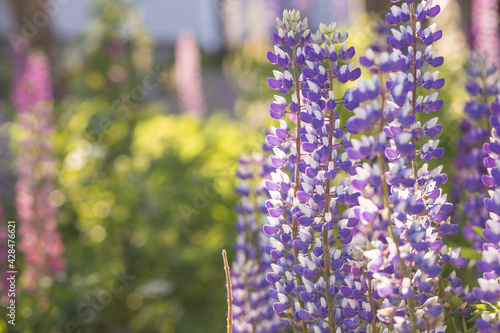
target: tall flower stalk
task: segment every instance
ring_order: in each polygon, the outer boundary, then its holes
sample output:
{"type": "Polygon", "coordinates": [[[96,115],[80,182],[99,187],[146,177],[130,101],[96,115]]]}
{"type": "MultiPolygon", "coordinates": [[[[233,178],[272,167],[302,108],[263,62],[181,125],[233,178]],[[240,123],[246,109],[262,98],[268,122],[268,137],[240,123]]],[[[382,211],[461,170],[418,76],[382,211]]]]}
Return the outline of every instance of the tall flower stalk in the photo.
{"type": "MultiPolygon", "coordinates": [[[[394,289],[386,284],[392,279],[403,279],[403,283],[407,283],[409,276],[407,265],[402,258],[398,242],[399,230],[391,223],[393,208],[390,202],[391,198],[390,186],[412,187],[414,182],[402,177],[396,182],[392,181],[395,175],[390,173],[386,151],[392,147],[387,139],[386,133],[390,135],[391,126],[396,133],[399,124],[397,120],[398,116],[408,116],[408,110],[398,109],[392,101],[384,79],[389,79],[389,73],[407,70],[409,61],[400,51],[377,53],[370,48],[359,61],[373,73],[373,79],[359,82],[353,96],[362,105],[354,110],[354,116],[350,118],[346,124],[347,130],[352,134],[367,133],[358,139],[351,139],[347,154],[350,160],[357,162],[355,174],[350,177],[349,183],[353,190],[360,193],[357,203],[353,205],[349,211],[350,218],[361,222],[356,228],[358,249],[360,256],[359,268],[365,278],[365,282],[371,308],[371,331],[376,333],[376,315],[383,323],[400,325],[399,320],[394,318],[394,310],[383,305],[381,310],[375,299],[401,296],[394,293],[394,289]],[[392,276],[396,268],[400,271],[400,277],[392,276]],[[384,258],[384,253],[390,253],[390,257],[384,258]]],[[[414,307],[413,295],[406,294],[400,299],[406,299],[406,307],[412,323],[416,323],[415,315],[409,310],[414,307]]],[[[409,138],[403,138],[400,130],[394,141],[400,144],[408,144],[409,138]]],[[[397,152],[391,156],[393,161],[401,162],[398,167],[404,165],[404,160],[398,160],[397,152]]],[[[409,170],[405,169],[401,171],[408,176],[409,170]]],[[[399,86],[404,91],[409,89],[399,86]]],[[[395,284],[400,281],[391,281],[395,284]]]]}
{"type": "Polygon", "coordinates": [[[482,232],[485,242],[482,247],[482,258],[478,263],[478,268],[483,273],[483,277],[478,280],[479,288],[473,288],[473,294],[476,300],[483,302],[487,307],[484,307],[480,318],[475,321],[479,332],[500,332],[500,302],[500,203],[500,144],[498,134],[500,130],[500,100],[498,96],[492,104],[492,115],[490,119],[493,128],[491,134],[489,142],[484,144],[484,149],[488,155],[483,161],[488,170],[488,174],[482,177],[483,184],[490,188],[488,197],[484,199],[484,205],[489,213],[489,217],[482,232]]]}
{"type": "Polygon", "coordinates": [[[268,80],[268,85],[286,96],[275,96],[275,102],[271,103],[270,115],[280,121],[280,127],[272,129],[272,134],[267,136],[267,142],[275,148],[270,160],[277,169],[266,184],[272,198],[266,203],[269,212],[268,225],[264,227],[264,232],[273,237],[270,255],[276,262],[271,273],[266,278],[276,286],[271,291],[276,301],[273,306],[275,312],[291,321],[296,331],[305,332],[312,330],[316,332],[343,330],[348,331],[364,325],[365,319],[359,313],[359,307],[365,307],[364,303],[358,304],[361,283],[343,272],[341,264],[352,255],[348,247],[350,240],[349,236],[341,237],[338,232],[339,207],[357,198],[348,191],[346,180],[334,185],[332,181],[339,173],[352,172],[352,165],[343,149],[350,137],[344,130],[345,119],[341,119],[337,110],[337,103],[344,103],[345,107],[351,109],[356,106],[349,91],[339,99],[334,97],[334,86],[356,80],[360,75],[360,69],[355,69],[351,60],[355,52],[354,48],[346,45],[347,33],[338,31],[334,23],[329,25],[321,24],[318,32],[312,36],[307,28],[307,19],[300,20],[300,13],[295,11],[284,11],[283,20],[277,20],[277,31],[273,35],[275,46],[274,52],[268,52],[268,59],[281,67],[283,71],[274,71],[274,77],[268,80]],[[285,47],[291,50],[291,54],[284,52],[285,47]],[[344,43],[337,50],[334,45],[344,43]],[[341,313],[349,313],[347,318],[341,313]],[[284,120],[289,114],[289,121],[284,120]]]}
{"type": "Polygon", "coordinates": [[[48,61],[43,53],[36,51],[27,54],[21,65],[13,91],[12,98],[16,102],[18,122],[23,132],[17,161],[18,171],[18,180],[16,186],[16,197],[17,211],[19,218],[19,234],[20,238],[19,249],[23,252],[26,263],[22,277],[26,283],[28,290],[34,290],[39,287],[41,279],[53,277],[65,268],[65,263],[62,257],[63,245],[60,235],[57,229],[56,210],[49,202],[50,193],[54,190],[55,172],[55,163],[51,141],[53,129],[51,122],[52,118],[52,89],[48,61]]]}
{"type": "Polygon", "coordinates": [[[238,215],[237,225],[238,237],[235,244],[236,256],[232,264],[234,325],[233,333],[269,333],[282,331],[286,326],[272,310],[272,300],[269,294],[269,284],[266,280],[266,274],[271,268],[271,259],[264,249],[270,245],[270,241],[261,231],[267,210],[265,204],[267,190],[263,187],[263,179],[267,178],[274,169],[266,162],[264,154],[256,154],[249,156],[243,156],[239,162],[240,166],[236,174],[239,180],[236,190],[241,198],[236,208],[238,215]]]}
{"type": "Polygon", "coordinates": [[[441,38],[442,33],[434,24],[424,29],[425,20],[436,16],[440,11],[439,5],[433,5],[431,1],[416,2],[409,0],[398,6],[393,6],[386,18],[387,23],[400,27],[392,30],[392,36],[387,37],[388,44],[395,50],[401,50],[408,62],[408,68],[390,76],[390,80],[384,85],[388,88],[393,115],[384,130],[390,142],[384,153],[390,163],[386,179],[390,187],[390,200],[392,208],[391,224],[388,229],[391,234],[388,245],[388,259],[399,263],[390,274],[379,275],[380,282],[377,286],[378,295],[387,297],[379,311],[379,318],[387,324],[394,322],[399,331],[442,330],[445,322],[451,332],[457,331],[450,309],[445,307],[444,301],[461,292],[461,281],[452,274],[447,277],[442,275],[443,266],[450,263],[457,268],[466,266],[467,260],[460,255],[460,249],[448,250],[441,239],[445,236],[458,232],[458,225],[451,224],[447,216],[453,208],[439,187],[447,181],[448,175],[441,173],[442,166],[430,171],[427,162],[443,157],[444,149],[439,147],[439,140],[432,139],[441,132],[442,126],[437,124],[437,116],[422,125],[418,119],[418,114],[435,112],[443,107],[443,101],[438,99],[438,91],[444,84],[444,79],[439,78],[439,72],[432,69],[442,65],[444,58],[437,55],[437,50],[432,50],[432,44],[441,38]],[[397,299],[406,301],[397,305],[397,299]],[[398,289],[398,295],[390,291],[398,289]],[[434,92],[424,94],[425,90],[434,92]],[[452,288],[445,287],[450,283],[452,288]]]}
{"type": "Polygon", "coordinates": [[[180,108],[182,112],[188,113],[199,116],[202,116],[206,114],[205,96],[203,86],[201,64],[201,58],[197,39],[194,33],[190,31],[185,31],[179,34],[176,44],[175,51],[175,79],[180,108]]]}
{"type": "Polygon", "coordinates": [[[483,242],[480,231],[484,228],[489,214],[482,202],[487,195],[487,187],[482,183],[481,178],[487,171],[483,161],[487,154],[483,149],[483,145],[488,142],[491,130],[490,118],[491,114],[491,104],[494,98],[499,92],[498,80],[494,77],[497,72],[495,65],[489,65],[487,60],[488,56],[481,52],[473,52],[470,57],[470,64],[467,70],[467,78],[466,89],[471,99],[465,104],[465,112],[467,116],[461,123],[460,127],[463,133],[458,142],[458,153],[455,163],[458,172],[455,177],[454,186],[455,202],[462,200],[463,207],[462,211],[467,220],[462,233],[473,245],[474,249],[480,249],[483,242]]]}
{"type": "Polygon", "coordinates": [[[500,22],[499,13],[499,5],[497,0],[472,0],[472,23],[473,47],[474,51],[483,52],[488,55],[489,63],[500,67],[500,39],[499,26],[500,22]]]}

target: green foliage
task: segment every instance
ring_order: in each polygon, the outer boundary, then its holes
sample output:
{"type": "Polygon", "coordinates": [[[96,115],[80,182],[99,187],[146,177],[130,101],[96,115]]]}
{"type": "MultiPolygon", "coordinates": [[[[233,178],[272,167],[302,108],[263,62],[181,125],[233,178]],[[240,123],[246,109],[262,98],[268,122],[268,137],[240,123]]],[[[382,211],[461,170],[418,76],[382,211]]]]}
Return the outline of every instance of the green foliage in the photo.
{"type": "MultiPolygon", "coordinates": [[[[166,115],[164,104],[147,104],[148,94],[161,86],[163,78],[162,70],[152,65],[151,42],[133,11],[126,8],[123,1],[97,1],[98,15],[87,34],[76,43],[67,58],[65,96],[56,105],[56,128],[54,142],[58,163],[56,204],[59,208],[58,220],[65,245],[66,273],[35,294],[21,293],[18,300],[16,332],[199,332],[208,327],[214,331],[223,331],[225,324],[226,301],[221,253],[222,248],[230,249],[235,238],[233,207],[237,199],[233,189],[233,177],[237,159],[242,153],[258,150],[263,136],[246,124],[230,119],[227,114],[218,113],[204,120],[185,116],[166,115]]],[[[19,130],[14,126],[11,135],[17,137],[19,130]]],[[[0,333],[10,328],[0,325],[0,333]]]]}
{"type": "MultiPolygon", "coordinates": [[[[64,236],[68,264],[67,275],[43,292],[49,302],[45,311],[36,304],[35,295],[23,294],[19,311],[33,314],[20,322],[20,327],[27,333],[43,326],[45,332],[64,332],[64,327],[74,322],[84,332],[110,332],[126,329],[131,332],[194,332],[207,325],[220,332],[224,327],[225,299],[224,276],[220,254],[222,248],[230,248],[235,237],[233,209],[236,199],[233,189],[234,162],[242,151],[255,150],[261,134],[250,131],[222,114],[216,114],[204,122],[187,116],[161,115],[161,108],[151,105],[137,123],[132,134],[129,154],[109,155],[110,147],[117,143],[110,140],[110,146],[91,144],[75,134],[72,127],[68,126],[66,135],[58,133],[58,147],[66,157],[59,173],[60,188],[65,199],[60,209],[61,230],[64,236]],[[119,292],[114,292],[113,287],[119,284],[116,276],[122,272],[134,278],[119,292]],[[78,151],[82,152],[82,161],[72,164],[68,162],[78,151]]],[[[85,106],[75,113],[74,118],[84,117],[85,106]]],[[[109,134],[117,139],[121,136],[109,134]]]]}

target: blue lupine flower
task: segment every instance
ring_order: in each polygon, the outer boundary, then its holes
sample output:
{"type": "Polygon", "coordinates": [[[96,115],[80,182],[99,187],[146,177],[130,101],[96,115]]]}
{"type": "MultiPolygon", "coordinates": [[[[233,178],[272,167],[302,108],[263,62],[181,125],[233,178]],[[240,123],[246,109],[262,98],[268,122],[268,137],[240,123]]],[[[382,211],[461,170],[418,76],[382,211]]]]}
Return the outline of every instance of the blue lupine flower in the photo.
{"type": "Polygon", "coordinates": [[[463,232],[465,238],[472,242],[474,249],[480,249],[483,242],[481,236],[474,231],[475,227],[483,229],[488,218],[488,213],[483,204],[487,189],[481,180],[481,176],[487,173],[483,160],[488,155],[482,148],[484,143],[488,141],[491,124],[495,122],[490,119],[495,117],[491,110],[496,106],[492,102],[492,95],[488,91],[498,92],[498,82],[493,78],[497,68],[487,64],[487,56],[483,53],[472,53],[470,57],[470,64],[467,70],[468,79],[466,89],[470,96],[470,100],[465,105],[466,118],[462,121],[461,127],[463,134],[458,143],[458,155],[455,160],[455,165],[458,170],[458,174],[454,180],[454,200],[457,204],[463,197],[463,212],[466,217],[465,225],[463,232]]]}
{"type": "Polygon", "coordinates": [[[267,271],[272,268],[276,276],[283,274],[282,269],[272,263],[271,259],[264,249],[271,241],[260,232],[266,209],[262,209],[266,195],[262,182],[274,169],[265,163],[265,157],[261,154],[253,154],[255,155],[242,157],[239,162],[240,166],[236,173],[240,180],[236,190],[241,198],[236,208],[238,215],[236,226],[239,234],[235,244],[236,255],[231,268],[233,295],[233,333],[266,333],[279,332],[288,326],[286,322],[280,320],[272,310],[272,299],[268,292],[269,286],[267,271]]]}
{"type": "Polygon", "coordinates": [[[370,243],[376,249],[365,252],[368,262],[364,269],[371,274],[372,293],[385,300],[376,312],[377,318],[387,325],[393,325],[393,330],[402,332],[433,328],[442,330],[445,309],[441,297],[450,292],[462,292],[460,279],[453,279],[454,289],[450,291],[443,286],[451,282],[442,277],[442,265],[449,263],[458,268],[466,266],[467,260],[460,255],[460,249],[450,250],[439,240],[447,235],[458,232],[458,226],[448,223],[447,216],[453,208],[439,188],[448,178],[441,172],[442,167],[429,171],[426,162],[443,156],[444,150],[436,139],[424,141],[425,137],[436,137],[442,130],[435,117],[422,126],[417,119],[417,113],[438,111],[444,105],[435,91],[444,85],[444,79],[440,78],[438,72],[429,70],[442,64],[443,60],[432,47],[433,43],[441,38],[442,33],[434,24],[422,30],[419,20],[436,16],[440,9],[429,2],[424,1],[417,5],[410,0],[398,7],[394,6],[386,17],[387,24],[399,25],[386,40],[393,49],[392,53],[376,53],[371,49],[359,60],[373,73],[379,73],[370,80],[360,83],[352,95],[360,104],[346,124],[347,130],[354,134],[374,132],[370,138],[362,136],[360,140],[352,139],[346,150],[350,159],[363,163],[352,166],[358,171],[349,179],[350,186],[361,194],[350,213],[364,223],[358,225],[360,243],[370,243]],[[426,95],[417,94],[418,86],[431,91],[426,95]],[[416,311],[416,302],[424,306],[416,311]],[[381,187],[377,178],[382,174],[381,187]]]}
{"type": "Polygon", "coordinates": [[[334,188],[331,181],[340,173],[355,173],[345,150],[350,147],[349,134],[345,133],[337,109],[337,104],[344,103],[348,109],[357,105],[352,95],[353,90],[347,91],[341,99],[334,96],[333,87],[336,81],[342,84],[359,78],[361,71],[350,62],[356,51],[346,43],[347,33],[338,31],[333,23],[329,25],[321,24],[317,33],[311,36],[297,11],[285,11],[283,21],[278,20],[275,52],[267,54],[270,61],[282,67],[285,71],[281,73],[275,71],[268,83],[271,88],[291,97],[276,97],[276,101],[271,105],[271,117],[280,120],[280,127],[272,129],[267,138],[267,143],[275,148],[270,160],[277,169],[266,183],[271,198],[266,204],[269,213],[268,224],[263,227],[264,232],[271,237],[271,246],[266,249],[275,263],[267,278],[276,287],[270,291],[275,301],[273,308],[283,318],[288,318],[298,330],[321,332],[338,329],[349,332],[366,325],[371,308],[365,301],[361,272],[355,264],[345,272],[341,268],[347,260],[353,260],[353,254],[349,246],[353,236],[349,229],[354,225],[350,220],[340,215],[339,206],[356,200],[357,195],[347,186],[347,178],[334,188]],[[291,130],[283,117],[290,113],[290,121],[297,125],[291,130]],[[287,45],[292,49],[290,56],[277,47],[287,45]],[[337,242],[346,246],[343,250],[334,250],[333,245],[337,242]],[[341,293],[342,288],[348,288],[351,293],[347,296],[341,293]],[[291,145],[286,153],[282,146],[286,144],[291,145]],[[285,59],[286,63],[279,63],[278,59],[285,59]],[[337,50],[335,44],[342,44],[337,50]]]}
{"type": "MultiPolygon", "coordinates": [[[[479,287],[473,288],[472,293],[476,300],[492,304],[497,304],[500,299],[500,187],[496,180],[499,168],[500,162],[499,138],[497,128],[492,128],[489,142],[484,145],[484,151],[489,155],[483,160],[487,168],[488,174],[482,176],[484,185],[493,189],[489,191],[489,197],[484,198],[484,206],[489,213],[489,217],[482,232],[484,239],[484,243],[482,246],[482,258],[478,263],[478,269],[483,272],[483,278],[478,279],[479,287]]],[[[485,332],[489,329],[491,332],[493,327],[497,328],[500,324],[500,320],[497,309],[497,314],[490,315],[483,311],[481,318],[476,321],[478,331],[485,332]]]]}

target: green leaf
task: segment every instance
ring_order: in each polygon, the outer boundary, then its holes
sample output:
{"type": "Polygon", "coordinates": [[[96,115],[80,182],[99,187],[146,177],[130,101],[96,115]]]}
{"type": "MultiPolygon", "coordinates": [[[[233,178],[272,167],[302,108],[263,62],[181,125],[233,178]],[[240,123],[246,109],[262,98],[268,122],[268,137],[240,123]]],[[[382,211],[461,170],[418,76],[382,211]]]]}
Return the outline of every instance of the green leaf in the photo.
{"type": "Polygon", "coordinates": [[[474,232],[478,234],[478,235],[482,237],[482,231],[483,229],[481,227],[475,226],[472,228],[474,232]]]}

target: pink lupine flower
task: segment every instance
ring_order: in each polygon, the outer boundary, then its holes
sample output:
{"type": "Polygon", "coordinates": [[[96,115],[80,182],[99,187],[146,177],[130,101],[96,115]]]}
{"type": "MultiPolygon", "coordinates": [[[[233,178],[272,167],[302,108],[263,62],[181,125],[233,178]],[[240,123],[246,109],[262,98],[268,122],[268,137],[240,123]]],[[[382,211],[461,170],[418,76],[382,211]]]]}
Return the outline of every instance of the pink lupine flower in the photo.
{"type": "Polygon", "coordinates": [[[198,115],[202,115],[206,113],[206,108],[203,89],[200,54],[197,40],[195,35],[191,31],[186,31],[179,34],[175,49],[175,75],[176,85],[179,101],[181,111],[198,115]]]}
{"type": "Polygon", "coordinates": [[[473,45],[473,49],[476,51],[481,51],[486,52],[491,63],[498,67],[500,64],[500,35],[498,30],[499,26],[498,1],[494,0],[474,0],[472,6],[472,23],[473,45]]]}
{"type": "Polygon", "coordinates": [[[20,143],[19,155],[17,159],[18,179],[16,186],[16,200],[19,223],[19,240],[18,247],[24,254],[26,264],[22,273],[22,277],[26,282],[28,290],[36,290],[41,278],[52,277],[65,268],[65,262],[61,257],[63,250],[63,244],[57,228],[56,215],[56,209],[48,202],[49,194],[54,190],[55,166],[51,141],[51,136],[53,129],[51,124],[52,108],[52,90],[48,60],[42,52],[27,53],[20,64],[20,70],[13,88],[12,96],[17,108],[18,122],[22,129],[24,134],[20,143]]]}

